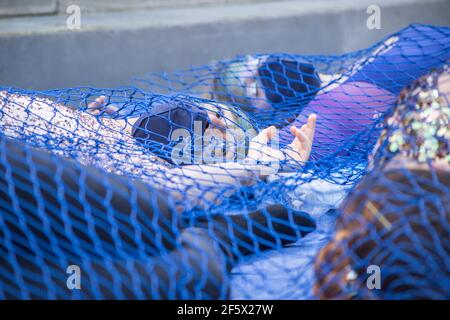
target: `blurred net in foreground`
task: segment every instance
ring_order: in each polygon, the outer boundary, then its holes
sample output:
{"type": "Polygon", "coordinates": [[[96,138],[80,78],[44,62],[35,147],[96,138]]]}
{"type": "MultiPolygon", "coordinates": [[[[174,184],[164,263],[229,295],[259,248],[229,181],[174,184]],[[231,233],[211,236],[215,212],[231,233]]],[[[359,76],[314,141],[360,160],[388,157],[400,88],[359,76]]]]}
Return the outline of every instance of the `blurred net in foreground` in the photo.
{"type": "Polygon", "coordinates": [[[373,169],[358,185],[346,200],[342,208],[342,215],[338,218],[335,236],[319,253],[315,266],[317,280],[315,291],[320,298],[393,299],[449,299],[450,277],[450,127],[450,107],[448,100],[450,93],[450,76],[447,65],[444,69],[429,74],[415,81],[400,93],[397,106],[385,120],[382,133],[374,152],[373,169]]]}
{"type": "MultiPolygon", "coordinates": [[[[315,279],[311,268],[318,249],[333,235],[332,226],[337,208],[349,189],[369,171],[369,175],[384,174],[382,167],[401,151],[423,164],[438,158],[448,165],[448,93],[438,89],[447,83],[414,87],[422,100],[434,97],[429,108],[440,110],[437,118],[424,112],[401,132],[388,120],[408,113],[401,103],[394,109],[401,89],[434,70],[443,78],[447,77],[450,52],[450,29],[421,25],[412,25],[368,49],[340,56],[254,55],[170,74],[154,74],[140,80],[141,88],[127,87],[113,89],[71,88],[39,92],[10,88],[0,89],[0,298],[84,298],[221,299],[243,297],[287,298],[311,297],[313,283],[317,280],[316,292],[322,297],[335,297],[321,292],[339,285],[342,278],[315,279]],[[72,279],[69,266],[80,267],[81,289],[69,290],[72,279]],[[436,125],[420,127],[416,122],[426,122],[427,116],[437,120],[436,125]],[[427,137],[416,143],[418,149],[411,148],[408,137],[427,137]],[[307,140],[316,128],[312,148],[307,140]],[[330,218],[326,229],[322,223],[327,214],[330,218]]],[[[406,272],[418,273],[411,268],[426,250],[421,247],[424,239],[430,239],[431,252],[448,259],[448,212],[438,208],[449,204],[442,200],[426,211],[428,200],[448,195],[448,189],[439,189],[432,170],[417,174],[419,180],[409,180],[409,173],[376,179],[387,198],[378,201],[398,215],[389,223],[424,217],[423,212],[438,218],[442,225],[398,226],[389,231],[413,244],[416,256],[404,255],[406,272]],[[426,199],[410,212],[408,196],[414,192],[415,199],[426,199]],[[391,206],[388,195],[399,201],[391,206]],[[396,178],[406,187],[397,189],[396,178]],[[438,238],[444,239],[444,245],[434,240],[438,238]]],[[[346,206],[337,228],[351,228],[351,237],[369,243],[362,252],[355,243],[346,243],[343,270],[352,276],[352,292],[370,253],[398,242],[388,234],[383,233],[363,209],[346,206]]],[[[316,262],[317,275],[341,272],[340,267],[324,258],[324,269],[316,262]]],[[[353,193],[360,191],[366,197],[372,196],[364,182],[353,193]]],[[[438,279],[448,291],[449,286],[444,277],[438,279]]],[[[425,297],[442,297],[437,293],[424,293],[425,297]]],[[[381,211],[376,200],[369,207],[381,211]]],[[[389,288],[389,294],[380,297],[396,297],[389,288]]],[[[431,270],[442,270],[440,262],[431,270]]]]}
{"type": "Polygon", "coordinates": [[[449,299],[450,277],[450,234],[449,171],[435,170],[428,168],[409,169],[405,168],[393,168],[382,174],[372,174],[365,178],[347,201],[344,212],[338,220],[336,233],[332,241],[322,249],[316,263],[316,272],[318,280],[315,286],[315,292],[321,299],[449,299]]]}

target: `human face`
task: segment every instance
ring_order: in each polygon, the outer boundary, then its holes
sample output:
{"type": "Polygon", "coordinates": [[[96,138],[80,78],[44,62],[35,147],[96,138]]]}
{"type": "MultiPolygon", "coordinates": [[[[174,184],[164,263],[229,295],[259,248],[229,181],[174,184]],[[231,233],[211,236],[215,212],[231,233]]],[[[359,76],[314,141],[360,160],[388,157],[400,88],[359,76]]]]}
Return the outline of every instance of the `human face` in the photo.
{"type": "Polygon", "coordinates": [[[250,139],[257,134],[253,128],[248,130],[240,125],[242,119],[239,119],[240,115],[228,106],[224,104],[212,105],[206,104],[202,106],[206,109],[210,121],[207,124],[203,139],[206,143],[206,148],[214,140],[216,146],[222,146],[221,156],[225,156],[226,160],[232,160],[241,157],[245,157],[245,138],[247,135],[250,139]]]}
{"type": "Polygon", "coordinates": [[[269,103],[259,77],[258,69],[262,58],[256,58],[249,56],[246,61],[246,71],[243,72],[242,77],[242,81],[245,87],[247,97],[249,97],[252,106],[256,109],[270,109],[271,104],[269,103]]]}

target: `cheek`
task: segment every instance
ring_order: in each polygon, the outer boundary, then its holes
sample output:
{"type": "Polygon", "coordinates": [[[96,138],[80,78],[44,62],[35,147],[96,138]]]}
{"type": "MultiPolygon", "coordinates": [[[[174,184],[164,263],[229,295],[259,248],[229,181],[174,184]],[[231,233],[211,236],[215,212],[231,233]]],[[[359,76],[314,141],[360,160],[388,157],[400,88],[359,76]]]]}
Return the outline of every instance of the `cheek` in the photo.
{"type": "Polygon", "coordinates": [[[203,143],[205,147],[212,148],[220,148],[224,142],[223,140],[222,133],[217,129],[213,128],[211,129],[209,128],[205,130],[203,137],[203,143]]]}
{"type": "Polygon", "coordinates": [[[212,134],[212,129],[208,127],[205,131],[203,135],[204,139],[205,140],[211,136],[212,134]]]}
{"type": "Polygon", "coordinates": [[[217,139],[215,140],[221,139],[223,138],[223,134],[222,131],[217,128],[213,127],[210,127],[206,129],[203,135],[204,139],[204,141],[208,141],[212,139],[213,138],[217,139]]]}

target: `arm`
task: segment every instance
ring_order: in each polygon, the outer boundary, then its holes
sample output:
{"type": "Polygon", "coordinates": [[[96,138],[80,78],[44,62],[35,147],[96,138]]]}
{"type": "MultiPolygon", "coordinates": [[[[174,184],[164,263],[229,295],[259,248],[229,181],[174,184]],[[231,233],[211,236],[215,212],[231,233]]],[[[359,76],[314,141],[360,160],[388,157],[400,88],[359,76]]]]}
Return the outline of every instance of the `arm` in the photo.
{"type": "MultiPolygon", "coordinates": [[[[107,104],[107,100],[106,96],[100,96],[93,102],[89,103],[88,108],[85,110],[90,114],[96,116],[100,115],[101,113],[105,113],[109,115],[113,115],[119,109],[113,104],[107,104]]],[[[132,135],[131,134],[134,123],[137,121],[138,117],[130,117],[126,119],[113,119],[117,125],[119,127],[128,134],[132,135]]]]}
{"type": "Polygon", "coordinates": [[[273,126],[261,131],[256,137],[252,139],[247,157],[242,163],[234,162],[229,162],[207,165],[186,166],[173,169],[179,171],[179,175],[188,176],[203,181],[203,184],[217,185],[217,183],[228,184],[252,184],[254,180],[272,174],[278,168],[272,164],[284,161],[299,164],[305,163],[308,159],[311,151],[313,138],[315,133],[316,115],[312,114],[308,119],[308,123],[303,125],[300,129],[292,125],[291,130],[295,137],[292,143],[283,150],[277,150],[267,146],[268,142],[277,136],[277,130],[273,126]]]}
{"type": "MultiPolygon", "coordinates": [[[[291,130],[295,137],[292,143],[285,149],[280,151],[272,148],[267,145],[277,134],[275,127],[270,127],[264,130],[251,141],[248,156],[242,163],[228,162],[206,165],[192,165],[169,169],[156,170],[151,181],[157,185],[162,185],[173,192],[176,198],[185,201],[195,202],[212,201],[219,195],[230,193],[241,185],[253,185],[257,180],[277,172],[279,161],[286,161],[298,165],[308,160],[312,145],[315,128],[316,116],[311,115],[307,123],[299,129],[293,126],[291,130]]],[[[88,112],[94,115],[104,112],[111,115],[118,109],[111,105],[105,106],[106,98],[102,96],[96,99],[96,101],[90,104],[88,112]]],[[[118,126],[130,134],[133,123],[137,119],[128,119],[124,120],[114,120],[118,126]]]]}

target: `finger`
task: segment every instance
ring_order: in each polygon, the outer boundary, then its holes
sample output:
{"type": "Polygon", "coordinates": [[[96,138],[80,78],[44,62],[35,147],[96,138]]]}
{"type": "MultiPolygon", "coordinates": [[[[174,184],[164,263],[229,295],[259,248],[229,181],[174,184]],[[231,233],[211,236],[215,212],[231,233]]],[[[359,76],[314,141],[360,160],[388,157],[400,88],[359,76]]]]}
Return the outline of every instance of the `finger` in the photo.
{"type": "Polygon", "coordinates": [[[314,132],[316,127],[317,114],[316,116],[316,114],[312,114],[308,117],[308,121],[307,124],[308,128],[314,132]]]}
{"type": "Polygon", "coordinates": [[[88,109],[97,109],[99,106],[98,102],[96,100],[94,101],[89,103],[88,105],[88,109]]]}
{"type": "Polygon", "coordinates": [[[316,124],[316,116],[317,115],[313,114],[308,117],[308,121],[306,125],[305,123],[299,130],[301,131],[309,137],[309,141],[310,139],[312,141],[314,136],[316,124]]]}
{"type": "Polygon", "coordinates": [[[106,100],[106,96],[102,95],[100,96],[95,100],[102,104],[104,104],[106,100]]]}
{"type": "Polygon", "coordinates": [[[106,97],[104,96],[100,96],[96,98],[95,101],[96,107],[99,107],[104,105],[106,100],[106,97]]]}
{"type": "Polygon", "coordinates": [[[296,127],[295,133],[295,137],[294,141],[290,144],[291,148],[296,149],[302,149],[306,146],[308,146],[311,144],[311,140],[307,134],[303,131],[297,128],[296,127]]]}
{"type": "Polygon", "coordinates": [[[312,145],[312,141],[307,134],[306,134],[302,131],[298,129],[297,129],[295,133],[295,137],[296,137],[292,143],[289,146],[298,153],[300,154],[305,151],[309,152],[311,149],[312,145]]]}
{"type": "Polygon", "coordinates": [[[304,145],[305,143],[309,145],[311,144],[311,141],[309,137],[304,131],[300,130],[296,130],[296,134],[295,135],[298,140],[304,145]]]}
{"type": "Polygon", "coordinates": [[[305,132],[309,129],[308,128],[307,124],[303,124],[305,125],[301,125],[303,126],[299,129],[297,129],[303,131],[301,132],[305,132]]]}
{"type": "Polygon", "coordinates": [[[261,144],[266,145],[269,141],[271,137],[272,133],[269,131],[273,130],[272,127],[268,127],[268,128],[262,130],[253,140],[253,141],[258,143],[261,144]]]}
{"type": "Polygon", "coordinates": [[[103,105],[105,101],[106,96],[102,96],[98,97],[92,102],[88,104],[88,108],[92,109],[96,109],[103,105]]]}
{"type": "Polygon", "coordinates": [[[316,127],[316,120],[317,118],[315,114],[312,115],[311,114],[308,120],[308,130],[305,132],[308,136],[312,143],[314,139],[316,127]]]}
{"type": "Polygon", "coordinates": [[[304,130],[305,127],[306,129],[306,124],[304,124],[304,126],[303,124],[301,128],[300,126],[300,129],[294,125],[293,124],[290,128],[291,133],[294,135],[295,135],[295,130],[304,130]]]}
{"type": "Polygon", "coordinates": [[[296,135],[296,131],[299,130],[296,126],[291,126],[290,130],[293,135],[295,136],[296,135]]]}
{"type": "Polygon", "coordinates": [[[297,127],[293,126],[291,126],[291,130],[290,130],[292,134],[294,137],[294,138],[290,144],[287,146],[289,146],[293,149],[295,149],[297,143],[299,142],[296,136],[297,129],[298,131],[299,129],[297,127]]]}
{"type": "Polygon", "coordinates": [[[298,140],[300,141],[304,141],[304,138],[308,136],[308,135],[305,131],[306,126],[304,124],[300,129],[296,127],[295,126],[291,127],[291,131],[295,138],[300,139],[298,140]]]}
{"type": "Polygon", "coordinates": [[[106,113],[108,114],[112,114],[118,111],[118,107],[115,105],[111,104],[110,106],[109,104],[105,110],[106,113]]]}
{"type": "Polygon", "coordinates": [[[268,128],[268,135],[267,133],[268,141],[269,141],[275,138],[277,134],[277,128],[274,126],[272,126],[268,128]]]}

